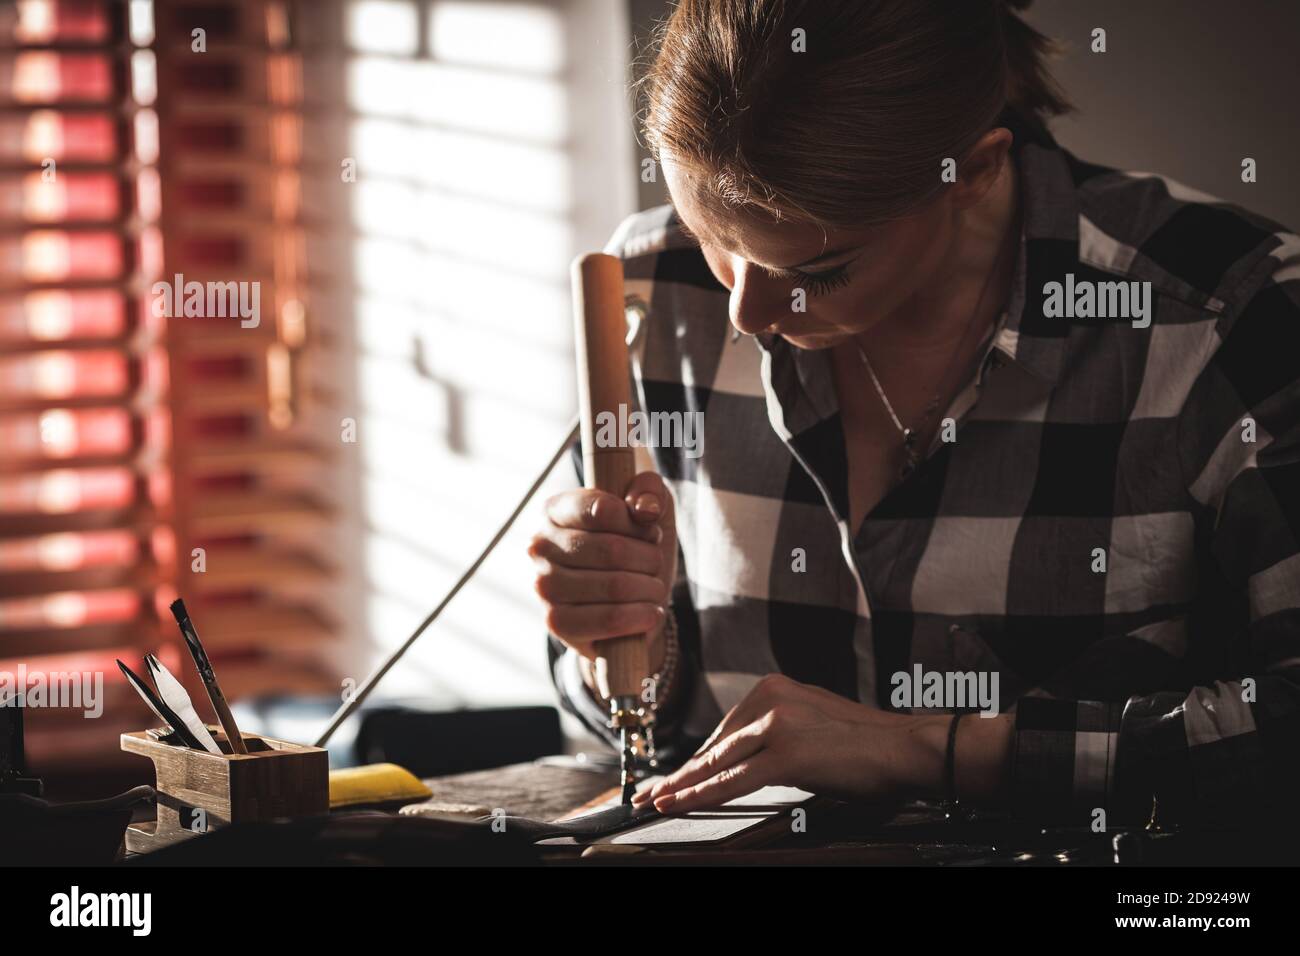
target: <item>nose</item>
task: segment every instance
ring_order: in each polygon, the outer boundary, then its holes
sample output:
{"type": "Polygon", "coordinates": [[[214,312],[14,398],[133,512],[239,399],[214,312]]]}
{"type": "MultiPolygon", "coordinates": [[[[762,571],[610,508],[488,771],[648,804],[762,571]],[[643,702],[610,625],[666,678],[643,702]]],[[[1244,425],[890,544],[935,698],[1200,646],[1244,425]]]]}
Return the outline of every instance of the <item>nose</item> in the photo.
{"type": "Polygon", "coordinates": [[[768,329],[783,316],[788,305],[778,290],[772,288],[772,280],[763,275],[761,271],[743,259],[733,258],[732,263],[733,278],[729,303],[729,318],[734,327],[745,335],[753,335],[768,329]]]}

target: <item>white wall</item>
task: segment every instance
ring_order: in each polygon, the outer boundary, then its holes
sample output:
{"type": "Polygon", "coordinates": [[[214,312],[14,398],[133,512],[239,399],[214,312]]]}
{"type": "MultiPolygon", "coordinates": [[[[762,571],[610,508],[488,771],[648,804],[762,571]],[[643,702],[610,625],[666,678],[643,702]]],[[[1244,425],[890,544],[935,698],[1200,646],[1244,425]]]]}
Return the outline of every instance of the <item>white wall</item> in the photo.
{"type": "MultiPolygon", "coordinates": [[[[344,406],[355,407],[359,439],[343,508],[343,551],[356,587],[351,637],[339,650],[339,666],[359,679],[414,628],[478,553],[564,434],[575,410],[568,265],[576,254],[601,248],[620,219],[635,208],[636,165],[625,89],[629,38],[623,5],[597,0],[433,0],[339,0],[337,78],[318,60],[309,74],[337,84],[343,125],[323,121],[320,142],[356,161],[356,183],[328,184],[339,168],[331,156],[320,181],[321,261],[335,261],[328,307],[341,327],[338,389],[344,406]]],[[[566,458],[550,485],[472,582],[383,685],[384,696],[418,697],[435,707],[551,702],[540,607],[532,591],[533,569],[523,550],[540,517],[540,500],[574,478],[566,458]]]]}
{"type": "Polygon", "coordinates": [[[1086,160],[1125,169],[1160,172],[1208,193],[1271,217],[1294,229],[1300,228],[1300,192],[1294,184],[1300,133],[1296,104],[1300,75],[1293,46],[1300,35],[1300,4],[1290,0],[1088,0],[1037,0],[1027,19],[1065,47],[1054,67],[1055,73],[1079,111],[1053,124],[1060,142],[1086,160]],[[1241,182],[1241,160],[1247,156],[1257,160],[1258,180],[1250,184],[1241,182]],[[1106,29],[1106,53],[1091,52],[1092,30],[1106,29]]]}

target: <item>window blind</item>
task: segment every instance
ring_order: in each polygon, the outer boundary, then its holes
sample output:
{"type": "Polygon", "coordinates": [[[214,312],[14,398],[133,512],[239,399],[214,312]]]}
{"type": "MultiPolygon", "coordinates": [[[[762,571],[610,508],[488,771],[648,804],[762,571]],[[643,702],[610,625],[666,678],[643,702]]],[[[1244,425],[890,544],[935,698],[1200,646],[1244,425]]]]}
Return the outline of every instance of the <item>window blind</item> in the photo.
{"type": "Polygon", "coordinates": [[[153,722],[112,661],[117,656],[133,665],[152,650],[203,700],[165,606],[183,594],[232,700],[266,692],[320,691],[338,686],[324,659],[338,627],[329,439],[338,440],[337,412],[319,359],[330,352],[329,335],[313,327],[305,294],[300,178],[302,89],[293,38],[294,8],[285,2],[155,3],[144,0],[12,0],[0,3],[0,672],[97,675],[103,689],[98,717],[69,706],[28,708],[29,758],[37,772],[124,765],[117,735],[153,722]],[[191,282],[206,288],[256,290],[257,321],[190,298],[184,295],[191,282]]]}
{"type": "Polygon", "coordinates": [[[301,58],[296,46],[297,6],[276,0],[175,1],[157,5],[156,43],[164,256],[173,313],[181,311],[181,290],[201,286],[204,306],[171,316],[169,326],[178,582],[229,696],[337,689],[327,661],[338,626],[339,585],[332,464],[340,438],[339,417],[328,381],[330,330],[319,326],[309,308],[302,209],[303,105],[301,58]],[[214,287],[238,296],[224,300],[207,292],[214,287]]]}
{"type": "Polygon", "coordinates": [[[34,698],[27,714],[30,759],[39,766],[67,759],[111,759],[120,729],[140,722],[112,658],[137,658],[160,638],[158,603],[166,595],[173,553],[169,514],[167,370],[160,323],[150,315],[144,290],[161,268],[156,121],[147,101],[140,100],[142,62],[124,4],[86,0],[23,0],[0,4],[0,665],[12,689],[29,690],[38,673],[52,686],[58,675],[74,675],[86,695],[102,694],[98,708],[59,706],[68,700],[34,698]],[[26,671],[28,683],[18,687],[18,671],[26,671]]]}

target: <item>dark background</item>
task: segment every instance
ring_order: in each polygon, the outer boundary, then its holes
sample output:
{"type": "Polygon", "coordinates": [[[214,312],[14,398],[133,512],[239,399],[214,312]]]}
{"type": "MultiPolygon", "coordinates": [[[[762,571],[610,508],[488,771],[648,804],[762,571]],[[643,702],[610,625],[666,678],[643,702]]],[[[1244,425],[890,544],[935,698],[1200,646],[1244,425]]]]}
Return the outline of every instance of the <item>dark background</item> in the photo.
{"type": "MultiPolygon", "coordinates": [[[[1062,51],[1052,70],[1079,112],[1055,121],[1052,128],[1059,141],[1082,159],[1127,170],[1157,172],[1194,188],[1276,219],[1292,230],[1300,228],[1300,191],[1296,186],[1300,148],[1300,49],[1300,3],[1295,0],[1037,0],[1024,17],[1038,29],[1058,41],[1062,51]],[[1257,183],[1241,182],[1241,160],[1247,156],[1257,160],[1257,183]],[[1107,53],[1091,53],[1093,28],[1105,28],[1107,53]]],[[[635,39],[644,45],[651,24],[671,9],[664,0],[629,0],[635,39]]],[[[661,182],[641,185],[640,200],[644,209],[667,201],[661,182]]]]}

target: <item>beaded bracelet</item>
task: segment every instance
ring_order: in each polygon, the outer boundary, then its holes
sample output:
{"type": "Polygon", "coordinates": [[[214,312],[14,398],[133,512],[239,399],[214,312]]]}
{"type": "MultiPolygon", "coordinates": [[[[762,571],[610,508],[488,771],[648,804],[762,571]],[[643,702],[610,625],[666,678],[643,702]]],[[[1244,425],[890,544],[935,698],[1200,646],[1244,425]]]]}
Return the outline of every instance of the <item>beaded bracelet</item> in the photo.
{"type": "Polygon", "coordinates": [[[657,711],[661,702],[665,702],[669,699],[677,666],[679,654],[679,645],[675,615],[670,605],[665,608],[666,615],[663,632],[664,648],[664,659],[660,669],[652,676],[655,692],[651,703],[652,709],[657,711]]]}

